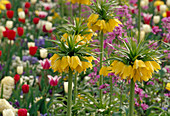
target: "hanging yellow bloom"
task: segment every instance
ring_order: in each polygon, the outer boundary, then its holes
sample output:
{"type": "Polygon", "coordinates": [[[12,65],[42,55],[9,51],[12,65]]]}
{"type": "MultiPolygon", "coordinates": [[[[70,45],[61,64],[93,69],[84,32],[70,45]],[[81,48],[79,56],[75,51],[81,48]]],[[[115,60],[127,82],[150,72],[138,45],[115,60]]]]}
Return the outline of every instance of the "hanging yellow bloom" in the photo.
{"type": "MultiPolygon", "coordinates": [[[[74,39],[75,39],[75,43],[77,43],[80,42],[79,45],[84,45],[85,43],[88,43],[91,39],[93,35],[93,33],[86,34],[82,36],[80,33],[79,35],[75,35],[74,39]],[[80,41],[81,41],[81,42],[80,41]]],[[[62,41],[66,41],[69,36],[71,35],[67,34],[66,32],[61,39],[62,41]]],[[[89,30],[87,32],[91,32],[89,30]]]]}
{"type": "Polygon", "coordinates": [[[115,60],[111,65],[112,71],[112,72],[116,74],[114,75],[118,75],[122,78],[120,79],[125,79],[127,78],[128,80],[133,78],[134,82],[136,82],[136,80],[141,81],[139,82],[144,81],[148,81],[151,77],[152,79],[152,73],[155,71],[157,71],[161,69],[160,65],[155,61],[147,61],[145,62],[141,60],[138,60],[136,59],[133,65],[134,66],[124,64],[123,62],[115,60]]]}
{"type": "Polygon", "coordinates": [[[5,10],[6,9],[5,5],[9,3],[11,3],[7,0],[0,0],[0,10],[5,10]]]}
{"type": "Polygon", "coordinates": [[[117,19],[110,19],[107,21],[98,19],[99,17],[99,15],[97,14],[91,14],[89,18],[88,19],[88,23],[87,24],[88,28],[92,29],[94,32],[98,30],[102,30],[104,32],[102,33],[112,32],[116,26],[119,26],[119,24],[123,24],[117,19]]]}
{"type": "Polygon", "coordinates": [[[167,83],[166,88],[169,92],[170,90],[170,83],[167,83]]]}
{"type": "Polygon", "coordinates": [[[109,73],[111,73],[111,67],[109,66],[104,66],[100,69],[99,74],[99,75],[108,76],[109,73]]]}
{"type": "Polygon", "coordinates": [[[73,4],[78,3],[79,4],[83,4],[90,5],[91,4],[90,0],[72,0],[68,0],[69,3],[71,1],[72,3],[73,4]]]}
{"type": "Polygon", "coordinates": [[[85,57],[83,58],[87,60],[87,62],[85,61],[81,61],[78,56],[71,56],[73,57],[68,56],[64,56],[61,58],[60,59],[59,55],[55,54],[50,58],[51,62],[51,67],[49,68],[52,68],[55,73],[57,71],[61,73],[63,72],[67,72],[69,71],[69,67],[73,72],[74,70],[80,73],[83,71],[86,71],[87,68],[91,68],[94,66],[91,64],[92,60],[95,60],[95,58],[91,56],[89,57],[85,57]]]}

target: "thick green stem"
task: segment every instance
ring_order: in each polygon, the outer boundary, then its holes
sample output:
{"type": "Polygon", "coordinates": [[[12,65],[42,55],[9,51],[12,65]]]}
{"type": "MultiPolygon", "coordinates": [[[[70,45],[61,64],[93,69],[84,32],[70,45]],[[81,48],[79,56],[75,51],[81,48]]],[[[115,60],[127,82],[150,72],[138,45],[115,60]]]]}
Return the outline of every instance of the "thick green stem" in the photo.
{"type": "Polygon", "coordinates": [[[130,90],[130,99],[129,112],[129,116],[134,116],[134,94],[135,88],[135,84],[133,80],[134,79],[131,79],[130,90]]]}
{"type": "Polygon", "coordinates": [[[81,18],[81,4],[79,4],[79,18],[81,18]]]}
{"type": "Polygon", "coordinates": [[[70,1],[70,17],[71,23],[73,18],[73,13],[72,4],[70,1]]]}
{"type": "Polygon", "coordinates": [[[78,93],[77,90],[77,73],[75,74],[74,87],[74,99],[73,103],[75,104],[76,103],[77,93],[78,93]]]}
{"type": "Polygon", "coordinates": [[[140,31],[141,19],[141,11],[140,0],[138,0],[138,44],[140,41],[140,35],[141,29],[140,31]]]}
{"type": "MultiPolygon", "coordinates": [[[[104,50],[103,45],[104,47],[104,42],[103,31],[100,31],[100,70],[102,68],[103,62],[103,57],[104,55],[103,56],[104,50]]],[[[103,83],[103,77],[104,76],[100,75],[99,85],[100,87],[103,83]]],[[[100,103],[102,106],[102,98],[103,92],[102,94],[102,89],[100,89],[100,103]]]]}
{"type": "Polygon", "coordinates": [[[71,116],[72,100],[72,83],[73,73],[71,69],[69,69],[69,73],[68,84],[68,95],[67,108],[67,116],[71,116]]]}
{"type": "Polygon", "coordinates": [[[110,107],[112,103],[113,90],[113,87],[112,78],[110,75],[110,107]]]}
{"type": "Polygon", "coordinates": [[[64,16],[64,0],[61,0],[61,15],[63,19],[64,16]]]}

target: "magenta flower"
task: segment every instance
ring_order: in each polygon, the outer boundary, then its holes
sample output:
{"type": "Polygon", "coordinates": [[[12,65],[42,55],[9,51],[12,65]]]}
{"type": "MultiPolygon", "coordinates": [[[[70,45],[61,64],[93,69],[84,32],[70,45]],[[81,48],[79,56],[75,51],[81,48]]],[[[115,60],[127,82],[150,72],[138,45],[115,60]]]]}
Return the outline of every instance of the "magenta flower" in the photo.
{"type": "Polygon", "coordinates": [[[48,70],[50,67],[50,61],[47,59],[42,60],[44,61],[41,60],[39,61],[41,65],[43,68],[43,69],[48,70]]]}
{"type": "Polygon", "coordinates": [[[51,75],[47,75],[47,76],[49,80],[49,84],[52,86],[56,86],[58,83],[61,77],[57,77],[59,76],[52,77],[51,75]]]}
{"type": "Polygon", "coordinates": [[[142,102],[141,106],[143,110],[146,110],[149,106],[147,104],[143,103],[142,102]]]}

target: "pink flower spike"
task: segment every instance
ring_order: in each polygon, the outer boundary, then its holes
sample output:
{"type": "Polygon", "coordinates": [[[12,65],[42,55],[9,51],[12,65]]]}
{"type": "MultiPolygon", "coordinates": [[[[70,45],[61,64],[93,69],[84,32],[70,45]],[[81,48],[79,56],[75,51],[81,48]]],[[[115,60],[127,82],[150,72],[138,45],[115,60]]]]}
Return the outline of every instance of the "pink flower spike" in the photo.
{"type": "Polygon", "coordinates": [[[49,80],[49,84],[52,86],[56,86],[61,78],[61,77],[56,76],[54,77],[50,76],[52,75],[47,75],[47,76],[49,80]]]}

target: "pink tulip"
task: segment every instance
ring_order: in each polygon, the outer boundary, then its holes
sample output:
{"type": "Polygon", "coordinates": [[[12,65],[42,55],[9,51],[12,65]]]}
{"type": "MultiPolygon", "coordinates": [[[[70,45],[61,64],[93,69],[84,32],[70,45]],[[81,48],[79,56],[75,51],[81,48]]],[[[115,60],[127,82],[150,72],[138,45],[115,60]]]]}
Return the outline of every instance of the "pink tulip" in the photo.
{"type": "Polygon", "coordinates": [[[54,77],[50,76],[52,75],[47,75],[47,76],[49,80],[49,84],[52,86],[56,86],[57,85],[59,80],[60,80],[61,77],[56,76],[54,77]]]}
{"type": "Polygon", "coordinates": [[[48,70],[50,67],[50,61],[47,59],[42,60],[44,61],[41,60],[39,61],[41,65],[43,68],[43,69],[48,70]]]}

